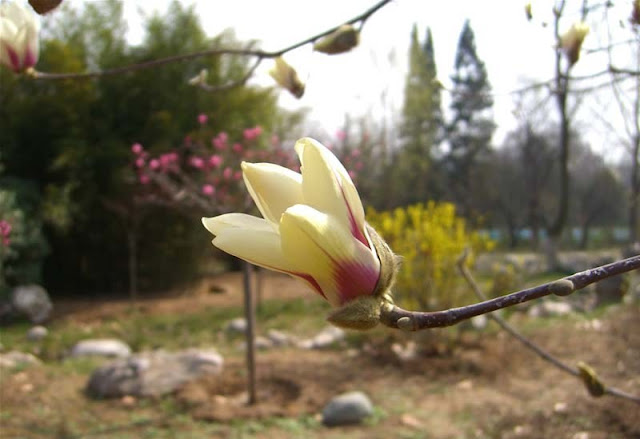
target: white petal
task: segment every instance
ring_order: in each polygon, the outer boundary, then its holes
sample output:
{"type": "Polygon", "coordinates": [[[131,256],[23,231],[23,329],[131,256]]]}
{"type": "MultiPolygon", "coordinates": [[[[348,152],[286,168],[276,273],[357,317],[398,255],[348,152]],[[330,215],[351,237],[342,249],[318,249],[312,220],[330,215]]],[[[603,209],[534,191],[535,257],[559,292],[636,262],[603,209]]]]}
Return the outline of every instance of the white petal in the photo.
{"type": "Polygon", "coordinates": [[[299,272],[308,273],[317,282],[328,301],[335,306],[343,305],[347,299],[352,299],[355,295],[371,294],[377,282],[380,268],[377,256],[363,244],[354,238],[351,234],[336,218],[305,205],[295,205],[283,214],[280,226],[282,249],[292,268],[299,272]]]}
{"type": "Polygon", "coordinates": [[[262,231],[265,232],[274,230],[266,220],[254,216],[240,213],[230,213],[208,218],[202,218],[202,222],[205,228],[211,233],[216,236],[228,229],[237,229],[262,231]]]}
{"type": "Polygon", "coordinates": [[[230,254],[254,264],[273,270],[291,273],[291,268],[281,249],[280,236],[270,226],[267,230],[245,229],[232,227],[224,230],[213,239],[213,245],[230,254]]]}
{"type": "Polygon", "coordinates": [[[255,164],[243,162],[242,166],[244,181],[253,199],[264,218],[277,226],[284,211],[295,204],[299,204],[303,202],[302,190],[302,177],[300,174],[281,166],[269,163],[261,163],[255,164]]]}
{"type": "Polygon", "coordinates": [[[295,147],[302,163],[303,185],[303,192],[305,203],[321,211],[336,216],[352,234],[366,245],[371,246],[366,238],[364,212],[361,200],[353,183],[346,170],[336,157],[323,145],[311,138],[303,138],[298,141],[295,147]]]}

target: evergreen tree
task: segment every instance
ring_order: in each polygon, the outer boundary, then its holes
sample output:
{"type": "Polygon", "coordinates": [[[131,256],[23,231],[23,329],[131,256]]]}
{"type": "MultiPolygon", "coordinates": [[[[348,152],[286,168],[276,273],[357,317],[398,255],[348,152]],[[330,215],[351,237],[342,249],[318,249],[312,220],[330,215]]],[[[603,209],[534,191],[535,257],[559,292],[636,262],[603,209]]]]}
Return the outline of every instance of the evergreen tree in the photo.
{"type": "Polygon", "coordinates": [[[450,198],[457,203],[465,215],[470,214],[474,207],[473,200],[474,179],[490,150],[490,142],[495,128],[492,112],[493,100],[491,96],[491,88],[484,63],[477,54],[473,31],[467,19],[460,34],[455,61],[455,70],[452,76],[453,87],[451,105],[452,119],[448,126],[448,136],[449,150],[444,159],[450,198]]]}
{"type": "Polygon", "coordinates": [[[405,95],[401,131],[401,148],[394,158],[395,181],[397,185],[396,204],[406,204],[425,201],[430,193],[430,181],[429,170],[433,155],[433,150],[441,136],[442,118],[440,88],[436,78],[437,72],[434,52],[433,37],[428,27],[423,46],[421,46],[415,24],[411,34],[411,42],[409,54],[409,69],[405,86],[405,95]]]}

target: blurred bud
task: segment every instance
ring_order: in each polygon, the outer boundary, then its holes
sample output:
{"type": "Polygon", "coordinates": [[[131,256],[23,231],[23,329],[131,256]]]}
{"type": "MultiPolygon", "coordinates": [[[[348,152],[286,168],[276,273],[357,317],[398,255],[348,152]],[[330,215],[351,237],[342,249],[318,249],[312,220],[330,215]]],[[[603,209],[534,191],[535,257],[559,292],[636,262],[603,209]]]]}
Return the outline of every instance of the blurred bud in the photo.
{"type": "Polygon", "coordinates": [[[45,14],[56,8],[63,0],[29,0],[29,3],[36,12],[41,15],[45,14]]]}
{"type": "Polygon", "coordinates": [[[0,64],[4,65],[16,72],[20,72],[29,69],[35,65],[38,59],[39,53],[39,34],[40,26],[36,17],[31,11],[15,2],[0,3],[0,64]]]}
{"type": "Polygon", "coordinates": [[[208,70],[206,69],[202,69],[199,74],[190,79],[189,78],[188,84],[190,85],[197,86],[201,86],[205,84],[207,79],[208,74],[208,70]]]}
{"type": "Polygon", "coordinates": [[[341,26],[333,32],[318,41],[314,45],[314,50],[328,54],[338,54],[346,52],[358,45],[359,41],[359,33],[351,24],[346,24],[341,26]]]}
{"type": "Polygon", "coordinates": [[[589,26],[583,22],[578,22],[573,24],[567,32],[560,37],[560,47],[565,53],[570,67],[574,65],[579,59],[581,47],[586,36],[589,32],[589,26]]]}
{"type": "Polygon", "coordinates": [[[640,25],[640,0],[634,0],[632,8],[632,12],[630,20],[633,25],[640,25]]]}
{"type": "Polygon", "coordinates": [[[605,387],[598,377],[594,369],[593,370],[590,366],[583,362],[579,362],[577,365],[578,370],[581,378],[591,396],[597,397],[602,396],[605,392],[605,387]]]}
{"type": "Polygon", "coordinates": [[[531,2],[527,2],[525,5],[525,10],[526,16],[528,21],[531,21],[533,17],[532,14],[532,6],[531,2]]]}
{"type": "Polygon", "coordinates": [[[281,57],[275,58],[275,66],[269,73],[280,86],[286,89],[297,98],[301,98],[304,93],[305,87],[304,83],[299,78],[296,71],[281,57]]]}

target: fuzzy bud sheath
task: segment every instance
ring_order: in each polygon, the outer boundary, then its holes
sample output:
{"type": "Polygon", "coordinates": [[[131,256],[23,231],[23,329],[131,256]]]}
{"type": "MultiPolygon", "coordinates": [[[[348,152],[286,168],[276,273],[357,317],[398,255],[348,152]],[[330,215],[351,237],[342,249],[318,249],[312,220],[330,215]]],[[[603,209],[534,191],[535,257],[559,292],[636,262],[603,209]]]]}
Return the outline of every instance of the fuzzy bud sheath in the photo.
{"type": "Polygon", "coordinates": [[[384,305],[393,303],[391,290],[400,264],[400,258],[394,254],[387,244],[373,228],[367,224],[367,230],[381,264],[380,276],[372,295],[361,296],[333,310],[326,319],[334,325],[345,329],[366,330],[373,328],[380,322],[381,309],[384,305]]]}

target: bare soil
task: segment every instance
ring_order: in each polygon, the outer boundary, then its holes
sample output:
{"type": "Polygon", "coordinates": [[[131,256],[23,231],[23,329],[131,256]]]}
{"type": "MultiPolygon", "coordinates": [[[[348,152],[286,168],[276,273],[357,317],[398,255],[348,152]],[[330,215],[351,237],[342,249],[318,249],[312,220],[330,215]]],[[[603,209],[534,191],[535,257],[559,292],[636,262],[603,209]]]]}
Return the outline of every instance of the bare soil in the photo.
{"type": "MultiPolygon", "coordinates": [[[[414,359],[402,361],[392,352],[391,341],[403,343],[416,339],[411,334],[380,332],[358,348],[309,351],[292,348],[276,348],[258,353],[258,403],[246,405],[246,380],[243,354],[227,358],[223,373],[189,384],[176,393],[171,400],[176,412],[195,420],[223,424],[208,437],[228,437],[239,422],[277,417],[297,418],[317,415],[330,398],[343,391],[362,390],[370,396],[377,409],[377,420],[361,426],[333,428],[315,427],[301,433],[270,425],[249,437],[287,438],[291,437],[416,438],[593,439],[640,438],[640,405],[624,399],[608,396],[593,398],[587,392],[581,382],[544,362],[504,333],[476,334],[466,333],[454,348],[440,348],[441,332],[421,335],[420,344],[430,346],[414,359]]],[[[95,417],[107,428],[98,437],[125,437],[117,432],[109,433],[109,425],[120,422],[133,411],[153,417],[155,402],[131,400],[91,401],[82,393],[88,375],[74,374],[51,377],[45,366],[26,369],[2,380],[2,409],[13,413],[10,419],[2,418],[3,430],[0,437],[78,437],[64,433],[82,419],[95,417]],[[44,418],[57,420],[56,432],[44,426],[44,418]],[[17,407],[25,407],[16,419],[17,407]]],[[[583,318],[559,320],[529,330],[530,338],[571,365],[583,360],[596,370],[605,383],[640,396],[640,309],[636,306],[610,306],[596,322],[583,318]]],[[[228,274],[204,282],[187,294],[167,296],[144,300],[142,307],[144,313],[194,313],[204,305],[240,303],[239,274],[228,274]],[[211,294],[218,288],[234,294],[211,294]]],[[[128,305],[126,301],[97,304],[76,301],[60,305],[58,318],[79,322],[88,322],[116,315],[128,305]]],[[[299,285],[282,276],[268,274],[265,278],[265,296],[287,299],[302,294],[299,285]]],[[[127,428],[142,434],[150,427],[142,422],[127,428]]],[[[153,428],[161,428],[170,421],[155,421],[153,428]]],[[[511,322],[526,324],[526,317],[516,317],[511,322]]],[[[187,432],[174,437],[194,437],[187,432]]]]}

